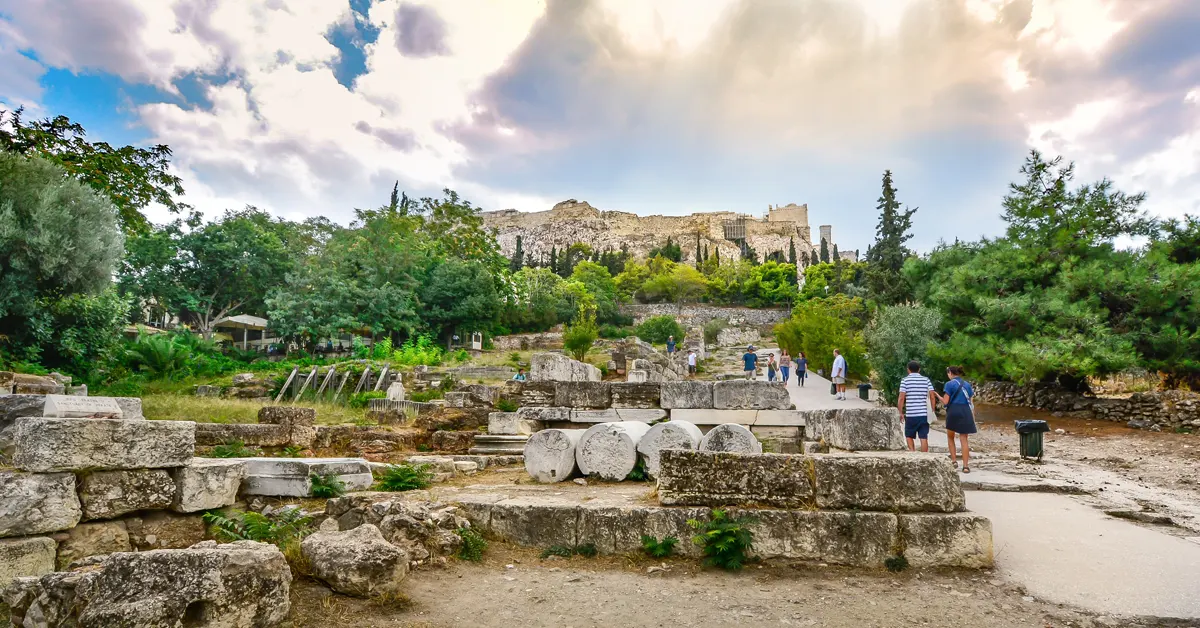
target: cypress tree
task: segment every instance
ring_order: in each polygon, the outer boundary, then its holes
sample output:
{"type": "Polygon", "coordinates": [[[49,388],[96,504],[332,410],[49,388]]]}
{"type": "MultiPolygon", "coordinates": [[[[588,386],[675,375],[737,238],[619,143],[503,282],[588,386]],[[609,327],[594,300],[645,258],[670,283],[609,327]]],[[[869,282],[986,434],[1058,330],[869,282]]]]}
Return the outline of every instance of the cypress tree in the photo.
{"type": "Polygon", "coordinates": [[[903,263],[913,253],[904,245],[911,237],[912,217],[917,209],[905,207],[902,211],[896,196],[897,191],[893,184],[892,174],[890,169],[883,174],[882,190],[877,207],[880,213],[875,242],[868,250],[866,283],[872,298],[882,305],[893,305],[907,301],[911,296],[911,291],[902,274],[903,263]]]}
{"type": "Polygon", "coordinates": [[[715,250],[715,261],[718,266],[720,265],[720,250],[718,246],[715,250]]]}
{"type": "Polygon", "coordinates": [[[822,238],[820,248],[820,262],[824,263],[828,263],[830,260],[828,241],[822,238]]]}
{"type": "Polygon", "coordinates": [[[559,274],[558,254],[557,253],[556,247],[552,247],[550,255],[550,259],[549,268],[553,273],[559,274]]]}
{"type": "Polygon", "coordinates": [[[836,262],[841,260],[841,257],[839,253],[838,248],[836,244],[834,244],[832,254],[833,260],[836,262]]]}
{"type": "Polygon", "coordinates": [[[696,234],[695,261],[695,265],[698,270],[702,262],[701,251],[700,233],[698,231],[696,234]]]}
{"type": "Polygon", "coordinates": [[[797,264],[797,255],[794,242],[794,238],[789,238],[789,245],[788,262],[794,266],[797,264]]]}
{"type": "Polygon", "coordinates": [[[524,266],[524,256],[522,236],[518,235],[516,241],[515,249],[510,264],[510,269],[513,273],[518,271],[524,266]]]}

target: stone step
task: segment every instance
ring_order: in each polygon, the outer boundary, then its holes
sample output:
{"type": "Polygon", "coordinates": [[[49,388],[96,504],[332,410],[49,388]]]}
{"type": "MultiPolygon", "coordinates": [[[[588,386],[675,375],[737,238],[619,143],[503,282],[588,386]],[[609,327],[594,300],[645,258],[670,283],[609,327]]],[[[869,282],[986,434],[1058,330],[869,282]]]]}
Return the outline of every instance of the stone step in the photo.
{"type": "Polygon", "coordinates": [[[248,495],[302,497],[311,495],[311,475],[332,475],[345,484],[347,492],[370,489],[374,481],[369,464],[365,459],[353,458],[241,458],[236,460],[243,462],[246,468],[246,475],[241,484],[241,494],[248,495]]]}

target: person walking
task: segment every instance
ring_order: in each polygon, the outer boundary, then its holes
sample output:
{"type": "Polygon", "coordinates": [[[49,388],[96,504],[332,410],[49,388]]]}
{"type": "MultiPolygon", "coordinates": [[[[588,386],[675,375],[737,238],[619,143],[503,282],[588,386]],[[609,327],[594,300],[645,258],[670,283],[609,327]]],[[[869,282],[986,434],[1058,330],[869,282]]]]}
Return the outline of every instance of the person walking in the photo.
{"type": "Polygon", "coordinates": [[[668,356],[673,356],[676,350],[676,342],[673,335],[669,336],[666,344],[666,348],[668,356]]]}
{"type": "Polygon", "coordinates": [[[755,379],[756,373],[758,356],[754,351],[754,346],[752,345],[747,347],[747,351],[742,357],[744,364],[744,373],[747,380],[751,380],[755,379]]]}
{"type": "Polygon", "coordinates": [[[806,355],[802,350],[795,362],[796,374],[800,387],[804,387],[807,373],[807,360],[806,355]]]}
{"type": "Polygon", "coordinates": [[[836,387],[836,400],[845,400],[846,380],[848,370],[848,366],[845,358],[841,355],[839,350],[833,349],[834,358],[831,373],[831,380],[836,387]]]}
{"type": "Polygon", "coordinates": [[[695,376],[697,372],[697,358],[695,350],[689,350],[687,357],[687,369],[689,376],[695,376]]]}
{"type": "Polygon", "coordinates": [[[946,407],[946,417],[945,426],[947,433],[950,459],[957,467],[955,437],[958,436],[961,453],[963,473],[970,473],[968,435],[978,432],[974,418],[972,399],[974,395],[973,389],[963,376],[965,372],[961,366],[952,366],[947,369],[948,380],[943,389],[942,400],[946,407]]]}
{"type": "Polygon", "coordinates": [[[776,379],[778,371],[778,365],[774,353],[768,353],[767,371],[768,381],[772,382],[776,379]]]}
{"type": "Polygon", "coordinates": [[[782,383],[786,386],[789,380],[790,370],[792,362],[790,355],[787,350],[781,348],[781,353],[779,363],[782,376],[782,383]]]}
{"type": "Polygon", "coordinates": [[[929,379],[920,374],[920,363],[914,360],[907,364],[907,374],[901,381],[897,407],[906,424],[904,429],[909,451],[915,451],[915,439],[919,438],[922,452],[928,452],[929,414],[936,405],[937,395],[929,379]]]}

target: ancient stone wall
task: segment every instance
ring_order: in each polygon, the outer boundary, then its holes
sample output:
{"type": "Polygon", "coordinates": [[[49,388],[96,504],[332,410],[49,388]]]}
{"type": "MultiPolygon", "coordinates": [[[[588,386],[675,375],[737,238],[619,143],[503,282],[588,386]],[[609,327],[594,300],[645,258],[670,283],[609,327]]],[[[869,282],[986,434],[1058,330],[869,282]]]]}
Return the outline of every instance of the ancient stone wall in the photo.
{"type": "Polygon", "coordinates": [[[1008,382],[981,382],[975,385],[978,402],[1005,406],[1034,408],[1051,412],[1057,415],[1097,419],[1130,423],[1132,427],[1175,430],[1187,428],[1200,428],[1200,393],[1184,391],[1159,391],[1134,394],[1126,398],[1107,398],[1082,395],[1051,384],[1036,384],[1024,385],[1008,382]]]}
{"type": "Polygon", "coordinates": [[[712,320],[726,320],[733,326],[745,326],[762,327],[771,326],[790,317],[790,310],[777,308],[765,309],[756,309],[737,307],[724,307],[699,304],[679,306],[671,304],[630,304],[621,306],[622,313],[632,316],[635,324],[639,324],[649,317],[664,315],[672,316],[682,325],[687,328],[698,327],[712,320]]]}

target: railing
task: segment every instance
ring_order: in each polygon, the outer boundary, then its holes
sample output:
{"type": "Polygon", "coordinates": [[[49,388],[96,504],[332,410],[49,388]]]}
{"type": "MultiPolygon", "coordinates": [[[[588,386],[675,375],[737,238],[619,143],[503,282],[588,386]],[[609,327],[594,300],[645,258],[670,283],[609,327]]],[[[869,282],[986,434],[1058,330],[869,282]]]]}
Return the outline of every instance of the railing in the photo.
{"type": "Polygon", "coordinates": [[[438,408],[439,404],[420,402],[415,402],[407,400],[370,399],[368,403],[368,409],[372,411],[384,411],[395,410],[407,414],[411,413],[420,414],[431,412],[438,408]]]}

